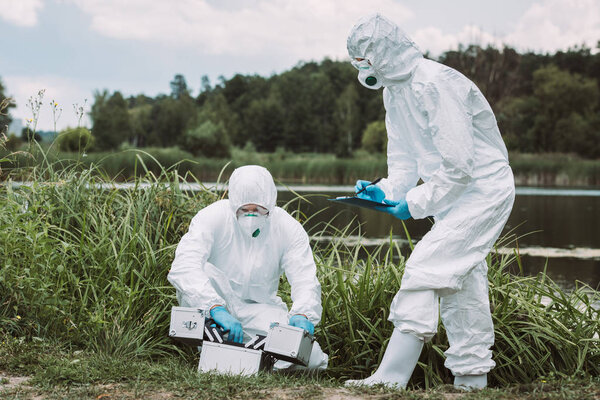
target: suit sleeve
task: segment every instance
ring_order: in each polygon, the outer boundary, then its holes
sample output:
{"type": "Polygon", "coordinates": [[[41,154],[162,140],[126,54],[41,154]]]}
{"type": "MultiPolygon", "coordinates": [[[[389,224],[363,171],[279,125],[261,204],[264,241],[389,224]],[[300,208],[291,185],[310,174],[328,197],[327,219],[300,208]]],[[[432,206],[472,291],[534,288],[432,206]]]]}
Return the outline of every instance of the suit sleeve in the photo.
{"type": "Polygon", "coordinates": [[[388,170],[388,177],[382,180],[378,185],[385,193],[387,199],[396,200],[404,199],[408,191],[415,186],[419,179],[417,169],[417,165],[413,155],[408,152],[406,144],[402,142],[401,136],[387,114],[385,119],[388,141],[387,148],[388,170]]]}
{"type": "Polygon", "coordinates": [[[293,303],[289,315],[303,314],[316,326],[320,321],[322,312],[321,297],[321,286],[316,275],[316,267],[312,251],[309,242],[308,235],[299,223],[290,216],[291,234],[288,238],[289,244],[283,254],[281,264],[284,272],[291,286],[291,297],[293,303]]]}
{"type": "Polygon", "coordinates": [[[192,220],[189,230],[182,238],[176,249],[175,258],[167,278],[176,289],[181,306],[195,307],[207,309],[216,304],[226,305],[224,299],[218,295],[204,269],[211,263],[207,261],[214,243],[219,218],[214,212],[219,210],[210,206],[200,211],[192,220]]]}

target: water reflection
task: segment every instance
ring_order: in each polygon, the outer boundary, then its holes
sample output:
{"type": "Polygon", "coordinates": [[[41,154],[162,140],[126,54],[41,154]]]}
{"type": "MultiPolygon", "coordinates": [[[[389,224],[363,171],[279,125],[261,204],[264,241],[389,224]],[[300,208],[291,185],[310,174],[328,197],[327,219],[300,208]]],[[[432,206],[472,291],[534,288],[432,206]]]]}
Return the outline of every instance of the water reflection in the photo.
{"type": "MultiPolygon", "coordinates": [[[[518,241],[506,244],[511,247],[528,248],[535,247],[544,249],[548,255],[556,255],[550,258],[522,254],[524,273],[529,274],[536,274],[546,267],[548,275],[564,288],[573,288],[576,281],[582,281],[596,288],[600,286],[600,257],[596,257],[600,244],[600,195],[587,195],[577,194],[566,196],[562,193],[551,193],[519,190],[517,194],[513,211],[503,233],[512,231],[519,237],[518,241]],[[576,250],[565,255],[548,253],[549,247],[561,249],[585,248],[594,249],[591,257],[579,258],[576,250]]],[[[350,225],[353,234],[378,239],[389,237],[390,233],[399,238],[406,239],[401,222],[385,214],[370,210],[351,207],[326,201],[341,194],[338,190],[324,193],[301,193],[308,201],[293,200],[287,209],[299,211],[310,218],[305,225],[313,235],[329,223],[340,230],[350,225]]],[[[419,240],[431,227],[433,220],[406,220],[408,231],[413,240],[419,240]]],[[[282,191],[279,195],[279,205],[297,197],[294,193],[282,191]]]]}

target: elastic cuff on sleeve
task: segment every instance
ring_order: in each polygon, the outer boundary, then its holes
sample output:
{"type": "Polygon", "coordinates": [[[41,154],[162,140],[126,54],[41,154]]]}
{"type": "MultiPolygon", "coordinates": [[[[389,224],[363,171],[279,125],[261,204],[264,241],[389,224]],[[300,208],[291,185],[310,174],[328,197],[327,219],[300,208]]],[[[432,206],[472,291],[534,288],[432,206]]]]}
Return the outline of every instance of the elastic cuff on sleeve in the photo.
{"type": "Polygon", "coordinates": [[[418,205],[416,199],[418,197],[418,193],[419,187],[411,189],[406,196],[406,200],[410,214],[413,219],[421,219],[426,217],[429,215],[425,215],[424,209],[418,205]]]}
{"type": "Polygon", "coordinates": [[[289,312],[288,315],[288,321],[292,316],[297,315],[302,315],[306,317],[314,326],[317,326],[320,321],[320,316],[318,316],[310,312],[306,313],[294,312],[289,312]]]}

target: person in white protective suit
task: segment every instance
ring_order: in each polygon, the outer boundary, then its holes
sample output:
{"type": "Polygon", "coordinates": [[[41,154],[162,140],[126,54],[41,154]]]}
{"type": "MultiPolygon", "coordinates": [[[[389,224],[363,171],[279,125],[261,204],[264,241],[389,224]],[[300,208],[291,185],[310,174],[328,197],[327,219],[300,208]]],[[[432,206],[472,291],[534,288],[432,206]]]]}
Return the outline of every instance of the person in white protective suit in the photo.
{"type": "Polygon", "coordinates": [[[379,209],[401,219],[434,217],[435,224],[415,247],[407,262],[400,289],[391,304],[389,319],[395,327],[382,361],[376,372],[369,378],[347,383],[369,385],[379,383],[405,387],[419,358],[424,341],[430,340],[437,330],[439,309],[449,340],[445,365],[453,372],[455,386],[467,389],[480,388],[487,386],[487,373],[495,366],[490,348],[495,340],[489,302],[486,257],[500,234],[510,214],[514,199],[514,179],[508,161],[507,151],[491,108],[478,88],[468,79],[456,70],[425,58],[413,42],[397,25],[380,15],[362,18],[351,30],[347,44],[352,63],[359,71],[358,80],[365,87],[373,89],[384,87],[383,96],[386,114],[388,177],[374,186],[365,181],[357,181],[356,191],[366,188],[359,196],[390,204],[394,207],[379,209]],[[423,183],[416,186],[420,177],[423,183]]]}
{"type": "MultiPolygon", "coordinates": [[[[229,332],[229,340],[240,342],[246,341],[258,334],[266,335],[272,322],[302,327],[313,333],[322,316],[321,287],[316,275],[316,267],[307,234],[299,222],[282,209],[276,206],[277,191],[271,175],[265,168],[258,166],[246,166],[235,169],[230,178],[228,200],[220,200],[200,210],[192,220],[188,231],[182,238],[177,248],[168,280],[176,289],[180,306],[195,307],[207,310],[218,325],[229,332]],[[286,305],[277,294],[279,279],[284,273],[291,286],[292,307],[289,313],[286,305]]],[[[308,369],[326,369],[329,358],[315,341],[309,361],[308,369]]],[[[281,369],[289,367],[290,363],[278,361],[274,368],[281,369]]]]}

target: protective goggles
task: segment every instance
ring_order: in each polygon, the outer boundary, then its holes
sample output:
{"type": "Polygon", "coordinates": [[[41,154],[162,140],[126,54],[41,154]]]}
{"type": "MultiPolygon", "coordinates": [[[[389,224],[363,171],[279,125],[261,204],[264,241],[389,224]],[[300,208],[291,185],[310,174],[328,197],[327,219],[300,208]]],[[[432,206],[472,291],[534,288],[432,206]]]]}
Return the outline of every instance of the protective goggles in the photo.
{"type": "Polygon", "coordinates": [[[261,206],[257,205],[244,205],[237,209],[236,216],[238,217],[242,215],[248,215],[256,214],[253,216],[267,216],[269,215],[269,211],[265,208],[261,206]]]}

